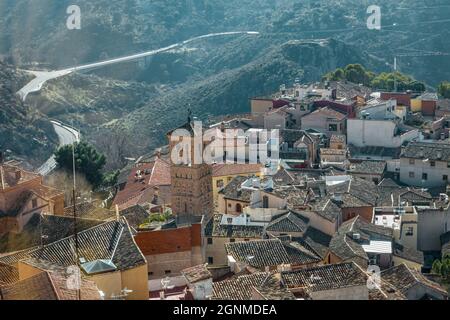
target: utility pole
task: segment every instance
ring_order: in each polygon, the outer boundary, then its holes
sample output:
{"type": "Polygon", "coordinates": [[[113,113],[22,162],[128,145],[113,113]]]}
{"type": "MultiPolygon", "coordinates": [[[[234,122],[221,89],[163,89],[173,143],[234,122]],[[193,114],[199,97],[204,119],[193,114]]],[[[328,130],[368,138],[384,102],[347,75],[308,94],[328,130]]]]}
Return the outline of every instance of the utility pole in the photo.
{"type": "MultiPolygon", "coordinates": [[[[74,229],[75,251],[76,266],[78,267],[78,274],[79,276],[78,281],[77,300],[81,300],[81,270],[79,260],[79,246],[77,226],[76,202],[76,174],[75,151],[75,143],[77,142],[73,142],[72,147],[73,172],[73,207],[74,229]]],[[[72,128],[73,126],[73,121],[72,123],[72,128]]]]}

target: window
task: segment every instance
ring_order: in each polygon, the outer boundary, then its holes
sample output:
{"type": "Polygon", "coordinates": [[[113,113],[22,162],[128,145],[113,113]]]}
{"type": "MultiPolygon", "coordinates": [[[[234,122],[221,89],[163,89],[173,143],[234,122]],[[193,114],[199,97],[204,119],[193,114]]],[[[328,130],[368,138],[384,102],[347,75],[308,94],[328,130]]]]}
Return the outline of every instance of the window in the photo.
{"type": "Polygon", "coordinates": [[[409,178],[414,178],[415,177],[415,173],[413,172],[409,172],[409,178]]]}
{"type": "Polygon", "coordinates": [[[267,196],[263,196],[263,208],[269,208],[269,198],[267,196]]]}
{"type": "Polygon", "coordinates": [[[171,270],[165,270],[165,274],[167,275],[171,274],[171,270]]]}
{"type": "Polygon", "coordinates": [[[436,164],[435,161],[430,161],[430,165],[431,167],[435,167],[436,164]]]}
{"type": "Polygon", "coordinates": [[[38,202],[37,199],[32,199],[32,207],[33,209],[37,207],[38,206],[38,202]]]}
{"type": "Polygon", "coordinates": [[[233,239],[232,237],[230,240],[230,243],[234,243],[235,241],[234,237],[233,239]]]}
{"type": "Polygon", "coordinates": [[[214,260],[213,257],[208,257],[208,261],[207,259],[208,263],[209,264],[211,265],[214,264],[214,260]]]}
{"type": "Polygon", "coordinates": [[[238,203],[237,205],[236,203],[236,211],[237,213],[241,213],[242,211],[242,205],[238,203]]]}
{"type": "Polygon", "coordinates": [[[154,273],[152,272],[148,272],[149,277],[150,276],[153,276],[154,273]]]}
{"type": "Polygon", "coordinates": [[[409,159],[409,163],[410,165],[414,165],[415,163],[415,159],[409,159]]]}
{"type": "Polygon", "coordinates": [[[224,184],[223,180],[218,180],[216,183],[216,187],[218,188],[222,188],[224,185],[224,184]]]}
{"type": "Polygon", "coordinates": [[[328,132],[329,131],[335,132],[338,131],[338,125],[336,124],[329,124],[328,132]]]}
{"type": "Polygon", "coordinates": [[[443,181],[448,181],[448,175],[443,175],[443,181]]]}
{"type": "Polygon", "coordinates": [[[414,228],[412,227],[408,227],[405,235],[408,236],[413,236],[414,232],[414,228]]]}
{"type": "Polygon", "coordinates": [[[207,240],[207,244],[210,245],[214,244],[213,243],[213,239],[212,238],[208,238],[207,240]]]}
{"type": "Polygon", "coordinates": [[[227,222],[228,224],[232,224],[233,220],[233,218],[227,218],[227,222]]]}
{"type": "Polygon", "coordinates": [[[422,180],[427,180],[428,178],[428,177],[427,173],[423,173],[422,176],[422,180]]]}

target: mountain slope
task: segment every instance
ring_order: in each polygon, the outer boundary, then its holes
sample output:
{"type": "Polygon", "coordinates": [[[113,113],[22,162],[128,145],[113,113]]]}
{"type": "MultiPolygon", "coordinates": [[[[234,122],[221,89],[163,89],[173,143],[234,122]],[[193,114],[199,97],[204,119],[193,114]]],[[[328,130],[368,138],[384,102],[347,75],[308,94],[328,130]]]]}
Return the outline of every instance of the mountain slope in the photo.
{"type": "Polygon", "coordinates": [[[26,74],[18,71],[10,66],[0,63],[0,150],[5,151],[10,149],[15,157],[23,157],[33,164],[38,164],[49,156],[54,150],[58,142],[57,137],[49,121],[39,112],[35,110],[28,105],[21,102],[14,93],[31,78],[26,74]]]}
{"type": "Polygon", "coordinates": [[[212,116],[248,112],[249,108],[249,98],[254,96],[267,94],[276,91],[282,83],[290,84],[297,78],[304,82],[320,80],[321,75],[337,67],[346,65],[351,62],[363,62],[371,68],[379,68],[379,63],[369,57],[358,54],[355,49],[335,40],[324,40],[320,41],[290,41],[272,50],[265,55],[243,66],[212,76],[200,81],[181,86],[151,101],[143,107],[138,109],[111,125],[107,125],[102,129],[107,131],[114,127],[119,127],[122,131],[130,133],[139,144],[136,148],[136,152],[144,152],[165,142],[165,131],[185,121],[189,105],[196,117],[204,120],[212,116]]]}

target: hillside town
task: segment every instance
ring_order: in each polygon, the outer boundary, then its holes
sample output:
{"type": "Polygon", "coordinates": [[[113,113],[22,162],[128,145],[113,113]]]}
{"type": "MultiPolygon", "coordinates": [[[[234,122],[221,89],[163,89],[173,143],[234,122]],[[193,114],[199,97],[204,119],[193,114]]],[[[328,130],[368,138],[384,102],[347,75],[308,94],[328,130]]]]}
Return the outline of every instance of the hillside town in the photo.
{"type": "MultiPolygon", "coordinates": [[[[251,98],[247,114],[225,116],[198,128],[196,116],[187,111],[185,122],[167,129],[167,145],[129,162],[121,171],[109,197],[81,195],[68,202],[66,186],[50,186],[40,174],[23,169],[18,162],[7,160],[1,153],[0,162],[0,300],[447,300],[449,291],[448,261],[450,256],[450,101],[428,92],[376,92],[365,86],[344,81],[324,81],[320,83],[282,85],[278,91],[268,96],[251,98]],[[212,161],[193,162],[196,144],[185,143],[180,151],[175,135],[180,131],[187,132],[183,142],[193,141],[197,133],[212,132],[212,137],[227,136],[226,152],[213,151],[212,161]],[[252,158],[254,145],[250,136],[258,136],[257,145],[266,147],[267,155],[252,158]],[[262,132],[277,133],[266,140],[261,138],[262,132]],[[184,161],[174,161],[174,154],[180,156],[184,161]]],[[[199,142],[206,149],[215,139],[199,142]]]]}

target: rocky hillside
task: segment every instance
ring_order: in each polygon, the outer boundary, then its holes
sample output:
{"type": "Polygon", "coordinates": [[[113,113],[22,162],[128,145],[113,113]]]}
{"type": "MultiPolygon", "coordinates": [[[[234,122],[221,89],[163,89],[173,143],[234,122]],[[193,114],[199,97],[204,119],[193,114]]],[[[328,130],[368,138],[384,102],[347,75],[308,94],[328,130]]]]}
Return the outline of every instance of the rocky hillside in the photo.
{"type": "Polygon", "coordinates": [[[165,134],[167,129],[185,121],[189,106],[196,116],[204,120],[212,116],[248,112],[249,108],[249,98],[274,92],[284,83],[290,84],[297,78],[304,82],[319,81],[322,75],[338,66],[344,66],[350,62],[363,62],[372,68],[379,68],[379,62],[367,56],[359,55],[353,48],[334,40],[322,41],[290,41],[272,50],[265,55],[249,63],[237,68],[223,72],[200,81],[183,85],[164,94],[112,124],[104,126],[103,130],[119,127],[121,131],[130,133],[135,140],[140,142],[136,146],[138,152],[143,152],[165,142],[165,134]]]}
{"type": "Polygon", "coordinates": [[[38,164],[48,157],[54,150],[58,141],[57,137],[51,125],[46,118],[38,111],[23,103],[16,97],[15,92],[31,78],[26,74],[17,70],[10,66],[0,63],[0,150],[5,151],[9,150],[8,154],[17,158],[24,158],[32,164],[38,164]]]}

